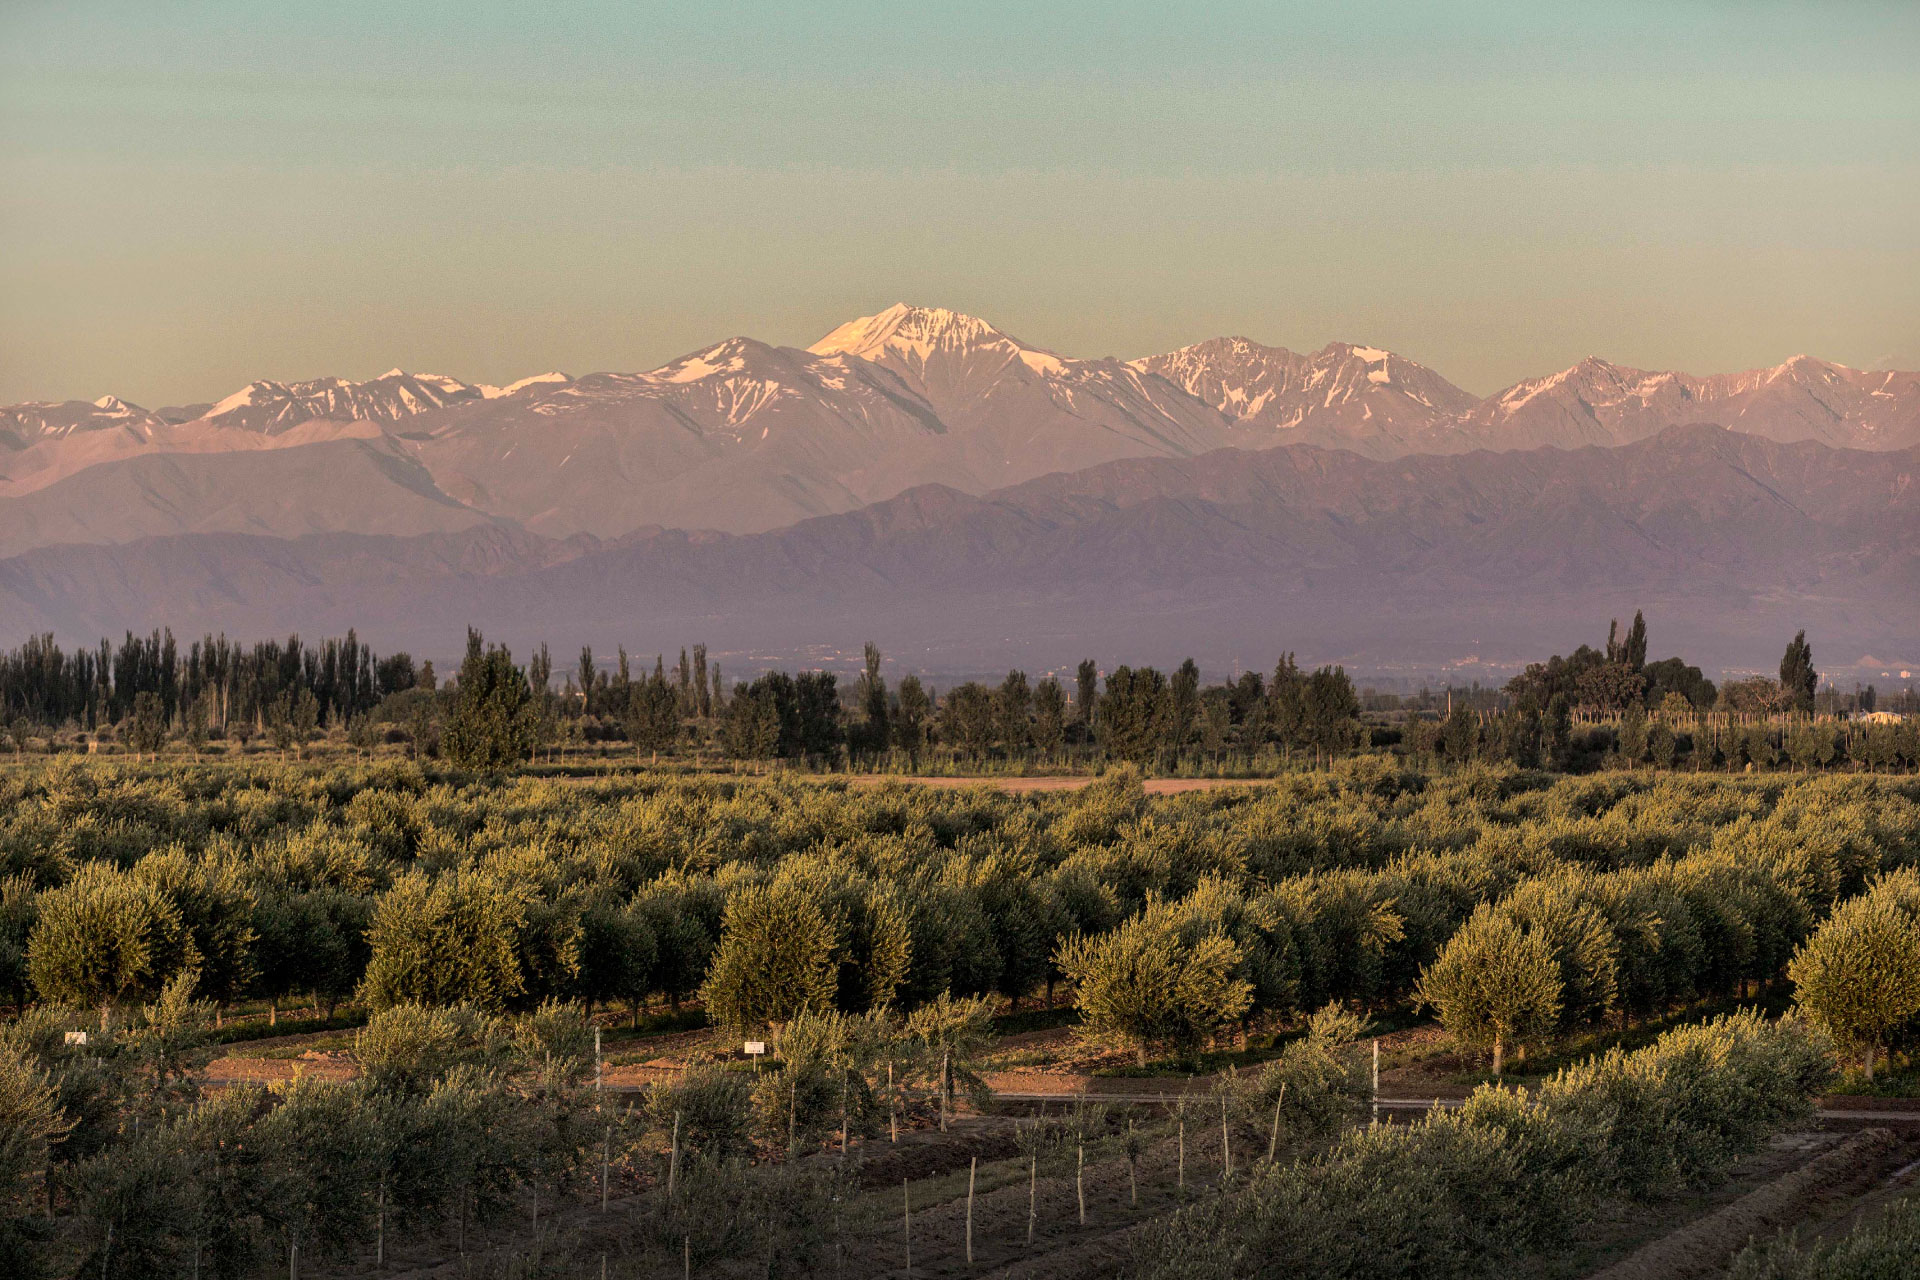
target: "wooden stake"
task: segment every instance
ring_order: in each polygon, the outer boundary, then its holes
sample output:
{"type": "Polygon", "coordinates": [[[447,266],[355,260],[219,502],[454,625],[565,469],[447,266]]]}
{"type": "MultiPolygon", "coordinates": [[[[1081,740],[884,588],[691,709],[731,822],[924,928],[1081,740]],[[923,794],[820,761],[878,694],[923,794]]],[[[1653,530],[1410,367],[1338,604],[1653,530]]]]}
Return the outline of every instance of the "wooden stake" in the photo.
{"type": "Polygon", "coordinates": [[[888,1066],[888,1086],[890,1142],[897,1144],[898,1136],[898,1123],[897,1100],[894,1084],[894,1063],[889,1059],[888,1066]]]}
{"type": "Polygon", "coordinates": [[[690,1280],[691,1274],[690,1251],[690,1236],[683,1236],[683,1280],[690,1280]]]}
{"type": "Polygon", "coordinates": [[[911,1280],[912,1270],[910,1196],[909,1183],[907,1178],[903,1176],[903,1236],[905,1245],[906,1267],[906,1277],[911,1280]]]}
{"type": "Polygon", "coordinates": [[[1078,1203],[1079,1223],[1083,1227],[1086,1223],[1086,1209],[1084,1191],[1084,1141],[1077,1146],[1076,1191],[1078,1203]]]}
{"type": "Polygon", "coordinates": [[[603,1139],[603,1153],[601,1177],[601,1212],[605,1213],[608,1207],[609,1184],[610,1178],[610,1152],[611,1124],[606,1127],[603,1139]]]}
{"type": "Polygon", "coordinates": [[[1230,1141],[1227,1100],[1224,1092],[1221,1097],[1221,1129],[1223,1149],[1223,1163],[1222,1182],[1226,1181],[1232,1174],[1232,1155],[1230,1141]]]}
{"type": "Polygon", "coordinates": [[[1130,1203],[1131,1207],[1137,1207],[1137,1161],[1133,1148],[1134,1120],[1129,1116],[1128,1125],[1128,1155],[1130,1190],[1130,1203]]]}
{"type": "Polygon", "coordinates": [[[673,1197],[677,1183],[677,1172],[679,1161],[682,1112],[675,1110],[668,1183],[668,1192],[669,1200],[673,1197]]]}
{"type": "Polygon", "coordinates": [[[384,1219],[386,1176],[383,1170],[380,1180],[377,1198],[377,1212],[376,1269],[384,1269],[384,1219]]]}
{"type": "Polygon", "coordinates": [[[1178,1118],[1178,1147],[1177,1186],[1180,1191],[1184,1193],[1185,1181],[1185,1136],[1184,1097],[1180,1106],[1178,1118]]]}
{"type": "Polygon", "coordinates": [[[965,1243],[967,1264],[971,1266],[973,1262],[972,1240],[973,1236],[973,1211],[978,1156],[970,1158],[969,1184],[966,1213],[966,1230],[965,1243]]]}
{"type": "MultiPolygon", "coordinates": [[[[1380,1116],[1379,1093],[1379,1039],[1375,1037],[1372,1042],[1372,1122],[1378,1124],[1380,1116]]],[[[1499,1069],[1496,1065],[1496,1075],[1499,1069]]]]}
{"type": "Polygon", "coordinates": [[[1279,1135],[1281,1112],[1286,1087],[1283,1082],[1276,1100],[1268,1156],[1269,1164],[1277,1161],[1277,1144],[1279,1135]]]}
{"type": "Polygon", "coordinates": [[[1034,1241],[1035,1229],[1037,1218],[1037,1153],[1030,1158],[1030,1180],[1029,1215],[1027,1233],[1027,1244],[1030,1248],[1034,1241]]]}

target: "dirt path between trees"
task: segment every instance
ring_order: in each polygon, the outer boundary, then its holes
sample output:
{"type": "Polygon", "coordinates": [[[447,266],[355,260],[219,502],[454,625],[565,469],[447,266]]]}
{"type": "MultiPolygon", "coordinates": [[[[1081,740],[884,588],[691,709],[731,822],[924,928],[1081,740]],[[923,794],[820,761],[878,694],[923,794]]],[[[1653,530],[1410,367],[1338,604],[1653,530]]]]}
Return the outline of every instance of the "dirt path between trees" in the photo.
{"type": "Polygon", "coordinates": [[[1682,1280],[1719,1274],[1733,1254],[1753,1239],[1821,1216],[1835,1206],[1878,1186],[1892,1167],[1909,1161],[1920,1144],[1911,1134],[1898,1137],[1886,1128],[1871,1128],[1854,1133],[1839,1145],[1769,1183],[1643,1247],[1616,1264],[1596,1273],[1591,1280],[1682,1280]]]}
{"type": "MultiPolygon", "coordinates": [[[[940,776],[855,774],[847,780],[855,787],[875,787],[891,782],[947,789],[987,786],[1012,793],[1068,791],[1081,789],[1098,780],[1091,776],[940,776]]],[[[1274,778],[1148,778],[1141,785],[1147,794],[1171,794],[1230,787],[1248,787],[1274,785],[1274,778]]]]}

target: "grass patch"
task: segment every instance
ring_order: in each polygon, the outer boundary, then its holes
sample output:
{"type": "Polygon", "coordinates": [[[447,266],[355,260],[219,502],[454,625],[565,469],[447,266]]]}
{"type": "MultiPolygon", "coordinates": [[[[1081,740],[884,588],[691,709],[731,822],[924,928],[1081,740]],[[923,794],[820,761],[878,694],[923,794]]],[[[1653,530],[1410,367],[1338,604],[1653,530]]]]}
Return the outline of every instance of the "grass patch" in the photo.
{"type": "Polygon", "coordinates": [[[1064,1004],[1051,1009],[1033,1008],[996,1016],[992,1020],[992,1028],[995,1035],[1006,1036],[1077,1025],[1079,1021],[1078,1010],[1064,1004]]]}
{"type": "Polygon", "coordinates": [[[208,1042],[215,1044],[237,1044],[286,1036],[303,1035],[339,1030],[351,1030],[365,1025],[368,1017],[367,1011],[358,1007],[342,1006],[331,1019],[323,1017],[296,1018],[283,1016],[273,1026],[263,1019],[232,1022],[208,1033],[208,1042]]]}
{"type": "MultiPolygon", "coordinates": [[[[1173,1058],[1151,1061],[1146,1066],[1128,1065],[1097,1069],[1092,1073],[1095,1077],[1125,1079],[1169,1078],[1208,1074],[1260,1066],[1280,1056],[1288,1043],[1305,1036],[1306,1028],[1304,1021],[1272,1031],[1249,1034],[1245,1048],[1205,1050],[1185,1059],[1173,1058]]],[[[1386,1036],[1426,1022],[1409,1006],[1376,1013],[1370,1017],[1366,1036],[1386,1036]]],[[[1383,1054],[1382,1067],[1389,1065],[1383,1054]]]]}
{"type": "MultiPolygon", "coordinates": [[[[1500,1081],[1508,1085],[1540,1082],[1563,1069],[1615,1049],[1629,1052],[1647,1047],[1670,1030],[1707,1021],[1717,1016],[1751,1008],[1774,1020],[1793,1010],[1793,999],[1782,990],[1776,990],[1754,998],[1720,997],[1703,1001],[1670,1012],[1662,1016],[1623,1028],[1597,1028],[1579,1032],[1529,1052],[1523,1062],[1510,1062],[1500,1081]]],[[[1450,1077],[1451,1082],[1471,1086],[1495,1081],[1490,1072],[1459,1072],[1450,1077]]]]}

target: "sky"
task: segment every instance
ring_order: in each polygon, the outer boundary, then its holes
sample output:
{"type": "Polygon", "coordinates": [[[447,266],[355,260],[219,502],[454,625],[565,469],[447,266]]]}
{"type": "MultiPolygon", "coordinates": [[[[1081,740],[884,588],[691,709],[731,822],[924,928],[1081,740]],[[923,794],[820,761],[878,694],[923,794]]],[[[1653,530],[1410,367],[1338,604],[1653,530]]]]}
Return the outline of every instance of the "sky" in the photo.
{"type": "Polygon", "coordinates": [[[0,0],[0,403],[116,394],[150,407],[215,399],[257,378],[372,377],[395,365],[499,384],[539,371],[643,370],[736,333],[794,346],[896,301],[954,307],[1065,355],[1133,357],[1228,333],[1309,351],[1336,339],[1392,348],[1480,394],[1587,357],[1702,373],[1772,365],[1800,351],[1862,367],[1920,368],[1920,5],[1909,3],[1189,3],[746,4],[287,3],[0,0]]]}

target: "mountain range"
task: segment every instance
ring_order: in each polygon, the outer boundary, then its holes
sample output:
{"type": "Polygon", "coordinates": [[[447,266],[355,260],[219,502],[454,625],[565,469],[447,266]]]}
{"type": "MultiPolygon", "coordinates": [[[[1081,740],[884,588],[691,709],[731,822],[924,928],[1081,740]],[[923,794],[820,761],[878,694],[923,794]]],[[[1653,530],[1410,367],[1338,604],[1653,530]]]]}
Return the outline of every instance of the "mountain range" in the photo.
{"type": "Polygon", "coordinates": [[[786,651],[874,636],[980,654],[1098,635],[1149,647],[1184,644],[1219,659],[1283,646],[1352,659],[1454,661],[1486,649],[1506,661],[1565,636],[1568,618],[1669,601],[1674,628],[1730,655],[1777,648],[1777,630],[1820,624],[1856,653],[1891,652],[1920,634],[1914,471],[1920,451],[1920,374],[1858,371],[1801,356],[1768,370],[1701,377],[1593,361],[1477,399],[1428,368],[1382,349],[1335,342],[1309,355],[1229,337],[1138,360],[1067,358],[953,311],[897,306],[840,326],[803,351],[736,337],[644,373],[542,374],[501,388],[396,369],[369,381],[257,382],[216,402],[149,410],[116,398],[0,408],[0,607],[10,642],[42,628],[79,640],[150,624],[248,634],[347,627],[437,653],[472,620],[524,641],[574,642],[645,633],[786,651]]]}
{"type": "Polygon", "coordinates": [[[804,351],[736,337],[644,373],[542,374],[500,388],[396,369],[369,381],[256,382],[216,402],[148,411],[118,398],[0,408],[0,499],[35,499],[0,507],[0,554],[65,541],[118,542],[170,533],[225,531],[295,535],[326,530],[407,534],[506,519],[548,536],[616,537],[650,526],[756,532],[881,501],[917,484],[940,483],[974,494],[1127,457],[1191,457],[1217,449],[1311,442],[1374,457],[1631,443],[1674,425],[1706,421],[1780,441],[1813,440],[1842,448],[1897,449],[1920,444],[1920,373],[1865,372],[1800,356],[1775,368],[1707,377],[1630,369],[1595,359],[1478,400],[1426,367],[1381,349],[1335,342],[1309,355],[1229,337],[1134,361],[1064,358],[957,312],[898,305],[840,326],[804,351]],[[211,508],[195,496],[238,467],[253,488],[211,508]]]}

